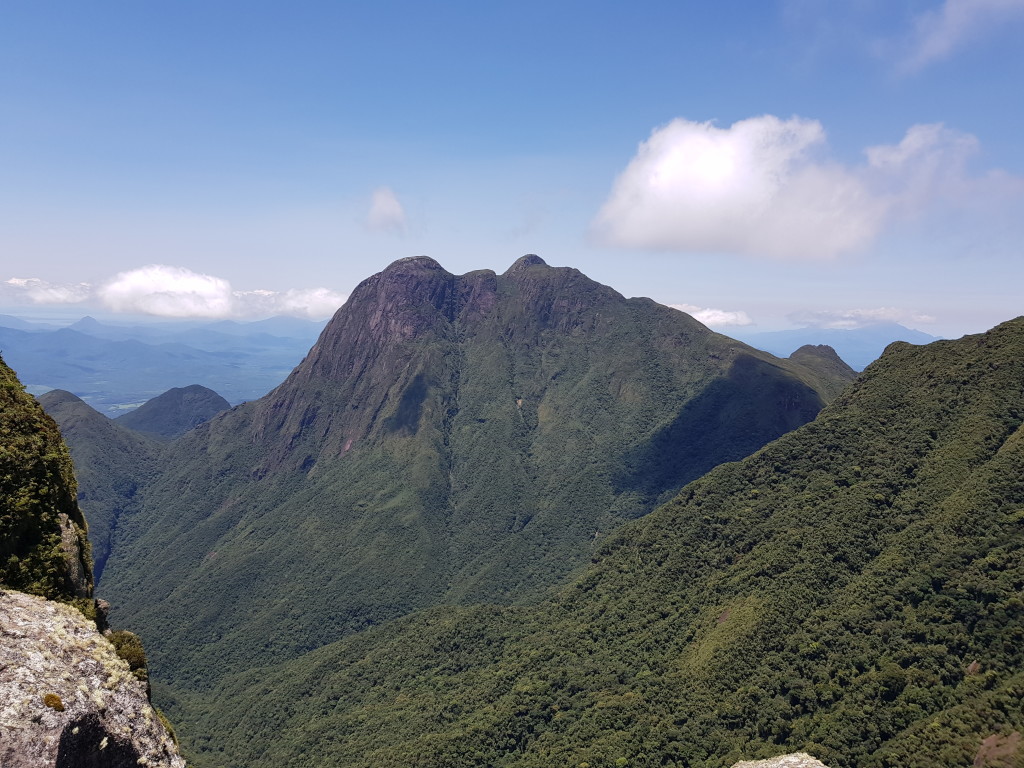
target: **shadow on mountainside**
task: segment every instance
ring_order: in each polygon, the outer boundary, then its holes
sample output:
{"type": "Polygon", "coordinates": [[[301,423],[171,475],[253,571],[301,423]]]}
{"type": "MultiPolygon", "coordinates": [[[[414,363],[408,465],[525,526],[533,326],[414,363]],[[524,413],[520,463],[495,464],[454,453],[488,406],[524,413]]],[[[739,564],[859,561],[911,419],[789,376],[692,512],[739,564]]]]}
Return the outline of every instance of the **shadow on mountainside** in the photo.
{"type": "Polygon", "coordinates": [[[795,378],[779,378],[779,367],[750,355],[739,355],[725,376],[714,380],[702,393],[687,404],[674,419],[655,434],[652,439],[634,449],[623,458],[621,473],[613,480],[616,492],[633,492],[652,502],[664,501],[687,483],[701,476],[719,464],[744,458],[769,442],[813,419],[823,405],[819,396],[809,387],[795,378]]]}

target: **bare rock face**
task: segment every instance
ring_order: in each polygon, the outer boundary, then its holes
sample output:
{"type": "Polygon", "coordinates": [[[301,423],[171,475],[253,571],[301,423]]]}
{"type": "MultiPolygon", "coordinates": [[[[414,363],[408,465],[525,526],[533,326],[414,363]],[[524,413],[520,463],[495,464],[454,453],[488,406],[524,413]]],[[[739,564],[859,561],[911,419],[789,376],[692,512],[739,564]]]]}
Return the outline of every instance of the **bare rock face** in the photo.
{"type": "Polygon", "coordinates": [[[825,764],[805,752],[789,754],[762,760],[737,762],[732,768],[829,768],[825,764]]]}
{"type": "Polygon", "coordinates": [[[18,592],[0,590],[0,766],[7,768],[135,768],[139,766],[179,768],[186,766],[172,739],[148,701],[145,684],[132,675],[127,662],[118,657],[112,645],[75,608],[18,592]]]}

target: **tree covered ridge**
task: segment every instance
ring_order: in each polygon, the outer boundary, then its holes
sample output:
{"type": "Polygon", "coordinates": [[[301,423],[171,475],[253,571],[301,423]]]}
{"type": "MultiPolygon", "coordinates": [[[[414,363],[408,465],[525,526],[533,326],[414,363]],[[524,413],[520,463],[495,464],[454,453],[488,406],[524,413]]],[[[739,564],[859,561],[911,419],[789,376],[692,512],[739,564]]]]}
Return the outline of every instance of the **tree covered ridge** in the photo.
{"type": "Polygon", "coordinates": [[[0,585],[57,600],[71,601],[79,599],[83,607],[91,606],[92,576],[86,523],[76,501],[77,486],[69,454],[54,420],[46,415],[33,397],[25,392],[15,373],[0,358],[0,585]]]}
{"type": "Polygon", "coordinates": [[[735,761],[803,749],[838,767],[1020,766],[1024,716],[1024,317],[979,335],[920,347],[896,344],[814,421],[740,462],[721,466],[686,487],[674,501],[616,533],[585,573],[549,601],[532,607],[434,608],[328,646],[289,663],[236,676],[215,696],[193,707],[202,714],[187,724],[196,765],[313,765],[330,761],[353,766],[729,766],[735,761]]]}

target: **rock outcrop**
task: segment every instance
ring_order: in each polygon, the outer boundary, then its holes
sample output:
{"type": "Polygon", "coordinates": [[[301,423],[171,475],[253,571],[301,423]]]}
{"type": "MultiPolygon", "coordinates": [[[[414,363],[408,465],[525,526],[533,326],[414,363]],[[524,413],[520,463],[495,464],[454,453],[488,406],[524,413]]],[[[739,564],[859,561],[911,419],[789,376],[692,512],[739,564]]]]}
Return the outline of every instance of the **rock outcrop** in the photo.
{"type": "Polygon", "coordinates": [[[788,754],[767,759],[750,761],[742,761],[735,764],[732,768],[829,768],[825,764],[805,752],[788,754]]]}
{"type": "Polygon", "coordinates": [[[145,683],[139,681],[108,640],[80,612],[69,606],[14,591],[0,591],[0,764],[6,768],[128,768],[140,766],[185,768],[173,740],[148,701],[145,683]]]}

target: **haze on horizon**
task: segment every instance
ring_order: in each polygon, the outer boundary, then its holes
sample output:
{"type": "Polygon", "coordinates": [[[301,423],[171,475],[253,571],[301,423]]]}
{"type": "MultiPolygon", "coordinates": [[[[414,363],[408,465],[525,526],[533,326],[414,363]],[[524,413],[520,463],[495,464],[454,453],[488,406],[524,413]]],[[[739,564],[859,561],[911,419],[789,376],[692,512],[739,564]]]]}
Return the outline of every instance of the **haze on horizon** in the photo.
{"type": "Polygon", "coordinates": [[[429,254],[454,274],[487,267],[502,272],[522,253],[538,253],[553,265],[571,265],[627,295],[643,295],[684,309],[718,330],[897,322],[940,336],[979,331],[1019,314],[1024,226],[1024,113],[1018,91],[1024,76],[1024,0],[873,0],[847,5],[805,0],[685,7],[665,1],[627,7],[612,2],[415,4],[395,1],[368,5],[309,2],[297,8],[267,2],[208,4],[11,5],[0,33],[4,121],[0,121],[0,310],[130,313],[167,317],[253,318],[281,313],[321,319],[331,313],[359,281],[402,256],[429,254]]]}

